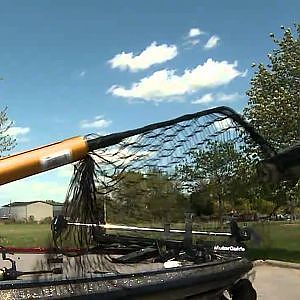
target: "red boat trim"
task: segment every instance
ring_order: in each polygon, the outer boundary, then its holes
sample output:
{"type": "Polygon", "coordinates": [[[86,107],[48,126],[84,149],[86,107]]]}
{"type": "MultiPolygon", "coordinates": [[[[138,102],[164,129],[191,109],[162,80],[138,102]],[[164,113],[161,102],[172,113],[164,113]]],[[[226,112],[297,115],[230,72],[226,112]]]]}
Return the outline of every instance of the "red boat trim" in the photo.
{"type": "MultiPolygon", "coordinates": [[[[28,253],[37,254],[41,253],[42,254],[51,253],[56,254],[62,252],[55,248],[51,248],[35,247],[28,248],[20,247],[3,247],[7,253],[28,253]]],[[[64,252],[73,253],[82,253],[86,252],[82,249],[76,248],[67,248],[62,250],[66,251],[64,252]]]]}

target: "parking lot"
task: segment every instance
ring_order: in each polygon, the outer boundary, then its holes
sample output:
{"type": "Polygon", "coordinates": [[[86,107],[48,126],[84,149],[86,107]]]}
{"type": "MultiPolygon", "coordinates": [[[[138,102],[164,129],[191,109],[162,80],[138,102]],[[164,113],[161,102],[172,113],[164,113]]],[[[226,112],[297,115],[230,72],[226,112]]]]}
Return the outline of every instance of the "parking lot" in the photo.
{"type": "Polygon", "coordinates": [[[250,280],[252,281],[253,285],[257,292],[258,298],[260,300],[285,300],[283,299],[292,300],[300,300],[300,269],[287,268],[263,264],[255,267],[250,273],[250,280]]]}

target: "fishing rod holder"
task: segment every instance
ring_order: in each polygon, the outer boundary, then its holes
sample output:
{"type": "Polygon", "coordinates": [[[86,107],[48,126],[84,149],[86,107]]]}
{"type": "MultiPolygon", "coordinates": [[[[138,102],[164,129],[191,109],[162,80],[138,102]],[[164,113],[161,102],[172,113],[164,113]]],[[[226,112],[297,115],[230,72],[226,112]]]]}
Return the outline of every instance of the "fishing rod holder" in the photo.
{"type": "Polygon", "coordinates": [[[6,253],[4,249],[2,249],[2,260],[5,261],[9,261],[11,264],[11,268],[9,268],[3,267],[0,271],[0,280],[4,280],[15,279],[18,277],[18,273],[16,267],[16,262],[10,258],[6,257],[6,253]]]}
{"type": "Polygon", "coordinates": [[[73,222],[69,221],[62,215],[54,217],[51,223],[51,229],[54,234],[58,235],[62,233],[68,226],[75,226],[96,228],[98,227],[103,229],[112,230],[134,232],[143,232],[162,233],[164,237],[168,237],[172,234],[184,234],[185,239],[186,243],[190,243],[193,235],[212,236],[216,236],[232,238],[236,240],[237,242],[246,241],[251,239],[251,233],[246,227],[240,228],[235,220],[229,221],[230,227],[230,232],[199,231],[192,230],[193,224],[193,214],[186,214],[185,226],[185,230],[177,229],[171,229],[170,224],[165,224],[165,228],[141,227],[120,225],[108,224],[87,223],[73,222]]]}
{"type": "Polygon", "coordinates": [[[53,235],[56,239],[69,226],[92,228],[91,233],[97,244],[114,244],[118,243],[129,246],[130,244],[136,245],[138,244],[143,245],[147,245],[160,242],[159,243],[163,249],[166,244],[176,248],[179,243],[186,251],[190,251],[193,247],[193,236],[203,236],[224,237],[238,244],[251,239],[251,232],[246,228],[239,228],[237,222],[233,220],[230,223],[230,232],[197,231],[193,230],[193,214],[189,213],[185,214],[185,230],[177,229],[171,229],[170,224],[165,224],[164,228],[141,227],[120,225],[108,224],[97,224],[73,222],[68,221],[64,216],[60,215],[54,218],[51,224],[53,235]],[[92,230],[97,228],[108,230],[115,230],[119,232],[124,231],[137,233],[141,232],[156,233],[161,233],[161,238],[136,237],[123,235],[108,234],[102,231],[92,230]],[[170,239],[171,234],[179,234],[183,235],[183,240],[170,239]]]}

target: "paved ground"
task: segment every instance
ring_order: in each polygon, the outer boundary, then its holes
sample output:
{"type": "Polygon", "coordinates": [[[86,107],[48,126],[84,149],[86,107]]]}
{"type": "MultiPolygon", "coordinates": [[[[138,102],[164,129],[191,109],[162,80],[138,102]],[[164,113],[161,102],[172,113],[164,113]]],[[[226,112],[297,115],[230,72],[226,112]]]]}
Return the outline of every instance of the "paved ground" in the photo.
{"type": "Polygon", "coordinates": [[[255,267],[251,273],[250,278],[257,293],[259,300],[300,300],[300,269],[295,269],[278,267],[267,265],[261,265],[255,267]]]}

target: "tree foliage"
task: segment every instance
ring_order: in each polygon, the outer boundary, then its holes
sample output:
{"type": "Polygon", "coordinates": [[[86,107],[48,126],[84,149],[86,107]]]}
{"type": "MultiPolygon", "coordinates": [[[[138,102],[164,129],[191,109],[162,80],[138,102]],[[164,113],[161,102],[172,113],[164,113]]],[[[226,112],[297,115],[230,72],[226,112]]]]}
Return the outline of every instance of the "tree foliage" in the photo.
{"type": "MultiPolygon", "coordinates": [[[[244,110],[245,117],[248,119],[260,134],[267,138],[276,150],[292,145],[299,140],[300,134],[300,25],[294,25],[295,30],[288,28],[281,27],[283,31],[283,35],[281,39],[276,39],[273,33],[270,34],[276,47],[272,52],[268,54],[269,64],[265,65],[260,63],[251,81],[251,86],[247,94],[249,98],[248,104],[244,110]]],[[[261,190],[260,197],[267,199],[275,203],[277,207],[288,202],[295,204],[298,197],[297,188],[291,189],[283,182],[278,186],[268,190],[261,190]]]]}
{"type": "Polygon", "coordinates": [[[7,113],[7,108],[3,109],[5,110],[0,111],[0,158],[4,152],[5,153],[6,153],[12,150],[15,145],[16,140],[12,138],[8,133],[9,128],[13,125],[12,124],[9,120],[7,113]]]}
{"type": "Polygon", "coordinates": [[[184,219],[184,215],[187,204],[186,198],[179,190],[175,181],[170,180],[168,175],[162,173],[158,170],[153,169],[143,174],[139,172],[128,171],[121,174],[121,180],[119,181],[118,186],[112,194],[110,198],[106,200],[108,211],[108,217],[117,222],[123,220],[132,221],[130,220],[156,222],[158,221],[163,223],[168,222],[172,222],[184,219]]]}
{"type": "Polygon", "coordinates": [[[225,203],[237,203],[237,199],[241,198],[244,193],[243,187],[243,183],[241,179],[241,172],[243,172],[246,161],[246,157],[237,149],[233,143],[227,142],[212,141],[208,144],[206,149],[194,152],[192,155],[192,162],[187,165],[182,166],[179,171],[184,174],[183,178],[187,180],[193,180],[197,179],[197,186],[194,187],[195,189],[191,196],[191,205],[196,214],[212,214],[214,211],[214,203],[217,203],[217,212],[221,223],[222,221],[222,217],[225,210],[225,203]]]}
{"type": "Polygon", "coordinates": [[[282,25],[283,35],[282,39],[276,39],[273,34],[269,34],[273,40],[276,47],[268,56],[269,62],[266,66],[262,63],[259,64],[254,76],[251,81],[251,86],[247,94],[249,98],[248,104],[244,111],[246,118],[253,124],[257,131],[268,139],[270,143],[278,149],[294,143],[299,139],[300,133],[300,25],[295,25],[295,33],[289,28],[285,29],[282,25]]]}

